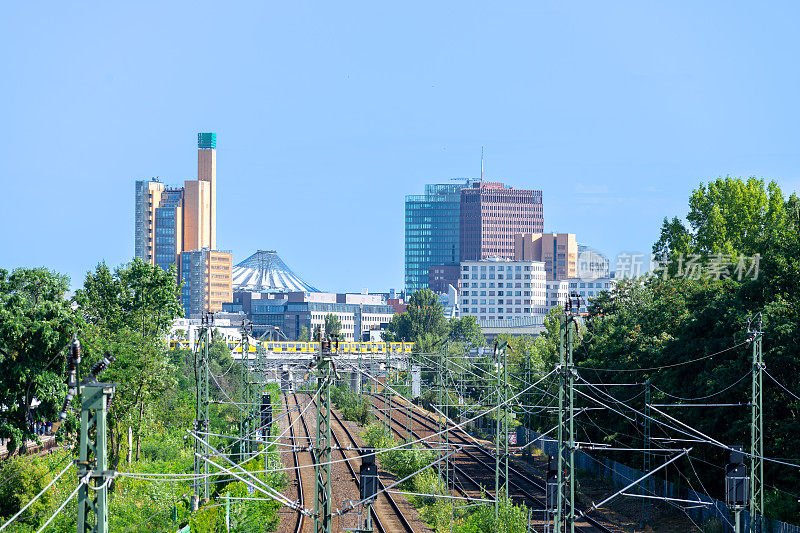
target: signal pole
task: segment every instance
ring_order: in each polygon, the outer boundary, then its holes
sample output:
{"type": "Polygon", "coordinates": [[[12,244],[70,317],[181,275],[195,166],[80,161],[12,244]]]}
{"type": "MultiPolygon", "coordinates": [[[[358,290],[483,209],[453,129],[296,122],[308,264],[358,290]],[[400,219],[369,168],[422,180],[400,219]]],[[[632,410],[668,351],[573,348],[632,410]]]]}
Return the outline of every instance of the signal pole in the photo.
{"type": "Polygon", "coordinates": [[[763,417],[762,380],[764,367],[762,349],[761,317],[759,315],[759,324],[757,328],[752,330],[748,327],[752,343],[752,404],[751,408],[750,489],[750,532],[763,532],[764,524],[764,491],[763,484],[764,480],[763,467],[763,417]]]}
{"type": "Polygon", "coordinates": [[[555,531],[560,533],[563,529],[569,533],[575,533],[575,509],[574,505],[575,487],[574,452],[575,448],[574,421],[574,369],[573,354],[574,330],[577,325],[574,315],[571,313],[573,294],[568,299],[564,315],[560,316],[559,349],[559,409],[558,432],[559,447],[558,460],[558,479],[557,483],[555,531]],[[565,515],[564,502],[565,490],[568,486],[568,508],[565,515]]]}
{"type": "MultiPolygon", "coordinates": [[[[208,352],[211,339],[211,329],[213,325],[213,314],[208,313],[201,316],[201,328],[199,332],[199,346],[196,351],[197,389],[195,431],[206,433],[206,441],[208,440],[209,424],[209,381],[208,352]]],[[[210,453],[208,445],[201,443],[199,439],[195,439],[195,449],[196,453],[194,466],[195,480],[193,485],[192,510],[197,510],[201,500],[207,501],[209,497],[209,485],[208,481],[209,469],[208,462],[201,457],[207,457],[210,453]],[[197,481],[202,475],[203,481],[197,481]]]]}
{"type": "Polygon", "coordinates": [[[331,533],[332,521],[331,452],[331,415],[330,382],[332,374],[332,366],[331,345],[329,339],[323,339],[319,335],[320,349],[316,360],[317,374],[317,395],[318,399],[316,440],[313,452],[315,468],[315,494],[314,527],[315,533],[331,533]]]}

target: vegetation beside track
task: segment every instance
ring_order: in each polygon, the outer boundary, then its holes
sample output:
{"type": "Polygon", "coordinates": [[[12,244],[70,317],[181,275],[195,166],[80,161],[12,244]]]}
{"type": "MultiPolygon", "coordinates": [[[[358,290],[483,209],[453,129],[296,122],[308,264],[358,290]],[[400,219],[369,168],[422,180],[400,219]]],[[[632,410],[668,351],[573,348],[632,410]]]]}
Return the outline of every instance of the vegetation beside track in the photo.
{"type": "Polygon", "coordinates": [[[438,458],[436,452],[413,445],[412,448],[398,448],[402,443],[392,438],[385,427],[377,423],[370,423],[361,436],[367,445],[378,450],[389,450],[378,455],[380,466],[395,475],[399,480],[421,471],[399,485],[400,490],[416,494],[408,497],[413,506],[418,509],[421,517],[437,532],[470,533],[486,532],[507,533],[526,533],[527,527],[528,509],[524,506],[515,505],[508,499],[502,499],[497,521],[494,516],[494,505],[484,504],[463,507],[464,501],[438,497],[449,494],[435,467],[422,470],[438,458]]]}

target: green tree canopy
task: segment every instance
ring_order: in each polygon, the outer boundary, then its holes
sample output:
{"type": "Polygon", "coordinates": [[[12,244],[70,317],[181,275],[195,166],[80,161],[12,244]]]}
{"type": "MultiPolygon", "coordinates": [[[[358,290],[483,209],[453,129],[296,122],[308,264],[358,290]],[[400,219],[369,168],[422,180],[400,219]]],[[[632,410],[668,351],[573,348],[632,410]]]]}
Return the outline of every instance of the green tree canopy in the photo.
{"type": "Polygon", "coordinates": [[[736,255],[740,254],[751,255],[757,253],[763,243],[775,238],[783,232],[787,219],[786,204],[782,191],[774,180],[765,185],[764,180],[753,177],[746,179],[726,177],[703,184],[693,191],[689,199],[688,228],[677,218],[663,220],[660,238],[653,247],[653,253],[660,257],[678,253],[707,255],[716,254],[736,255]]]}
{"type": "Polygon", "coordinates": [[[452,341],[464,343],[468,348],[484,346],[486,342],[476,317],[471,315],[467,315],[460,318],[455,318],[451,319],[448,325],[449,330],[448,339],[452,341]]]}
{"type": "Polygon", "coordinates": [[[167,271],[136,258],[128,264],[118,267],[112,272],[105,263],[99,263],[94,272],[87,273],[83,288],[77,290],[74,299],[88,323],[102,327],[105,331],[114,332],[123,328],[140,331],[145,337],[163,334],[167,331],[174,318],[183,316],[183,310],[180,304],[181,287],[176,281],[175,267],[173,266],[167,271]]]}
{"type": "Polygon", "coordinates": [[[145,407],[174,383],[174,370],[168,354],[164,336],[173,320],[183,314],[179,300],[180,288],[175,279],[174,267],[167,272],[157,266],[148,264],[138,258],[112,271],[102,262],[95,270],[87,274],[83,288],[76,291],[75,301],[87,324],[82,339],[84,343],[86,356],[82,365],[87,368],[107,351],[113,354],[117,360],[103,374],[104,380],[118,384],[109,414],[109,424],[111,431],[111,464],[114,469],[120,460],[120,446],[128,426],[136,428],[137,457],[145,407]]]}
{"type": "Polygon", "coordinates": [[[20,268],[10,272],[0,269],[0,375],[0,402],[6,409],[0,418],[0,437],[10,438],[8,449],[12,453],[33,434],[29,430],[29,414],[34,398],[41,403],[34,413],[34,418],[41,420],[54,420],[60,410],[65,390],[64,381],[65,348],[71,337],[82,325],[80,315],[74,311],[65,297],[69,282],[67,277],[43,268],[20,268]]]}
{"type": "Polygon", "coordinates": [[[412,294],[409,300],[407,309],[404,313],[394,315],[388,326],[388,334],[385,339],[393,342],[393,340],[417,343],[417,349],[423,351],[429,350],[431,345],[441,340],[447,333],[447,323],[444,316],[443,307],[435,293],[428,289],[423,289],[412,294]]]}
{"type": "Polygon", "coordinates": [[[342,325],[337,315],[329,313],[324,316],[324,329],[326,336],[334,336],[339,335],[341,330],[342,325]]]}

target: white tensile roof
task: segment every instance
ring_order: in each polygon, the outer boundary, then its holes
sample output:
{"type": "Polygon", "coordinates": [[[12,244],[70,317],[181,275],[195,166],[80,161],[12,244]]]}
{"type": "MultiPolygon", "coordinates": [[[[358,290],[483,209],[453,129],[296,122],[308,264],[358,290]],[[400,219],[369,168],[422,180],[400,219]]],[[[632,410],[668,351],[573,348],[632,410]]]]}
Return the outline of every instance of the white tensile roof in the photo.
{"type": "Polygon", "coordinates": [[[234,266],[232,270],[232,283],[234,291],[240,290],[256,292],[277,292],[288,291],[321,292],[303,280],[292,271],[274,251],[259,250],[251,256],[234,266]]]}

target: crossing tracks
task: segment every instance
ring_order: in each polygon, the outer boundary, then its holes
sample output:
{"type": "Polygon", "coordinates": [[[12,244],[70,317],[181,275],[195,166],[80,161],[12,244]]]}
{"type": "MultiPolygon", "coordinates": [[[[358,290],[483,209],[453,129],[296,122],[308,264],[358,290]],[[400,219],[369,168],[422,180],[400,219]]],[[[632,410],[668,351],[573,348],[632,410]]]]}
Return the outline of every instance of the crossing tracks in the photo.
{"type": "MultiPolygon", "coordinates": [[[[451,429],[449,433],[450,442],[457,446],[462,445],[461,450],[453,456],[450,466],[453,471],[453,483],[459,492],[475,497],[480,497],[481,491],[494,491],[495,455],[471,439],[461,429],[451,429]]],[[[524,503],[534,510],[534,525],[543,528],[544,524],[542,513],[545,508],[544,496],[545,492],[545,483],[540,479],[509,464],[509,494],[514,503],[524,503]]],[[[415,406],[411,410],[411,422],[412,434],[415,440],[431,436],[438,432],[437,423],[433,416],[415,406]]],[[[615,529],[613,525],[592,517],[588,516],[576,521],[576,531],[587,533],[617,533],[622,530],[615,529]]],[[[401,430],[408,422],[406,413],[407,405],[392,398],[393,433],[401,440],[407,437],[406,432],[401,430]]],[[[385,400],[383,396],[371,395],[374,414],[383,421],[388,418],[384,412],[385,400]]],[[[422,441],[425,446],[432,447],[438,443],[438,439],[434,437],[422,441]]]]}
{"type": "MultiPolygon", "coordinates": [[[[304,508],[311,508],[314,500],[314,476],[313,459],[310,450],[313,445],[313,436],[309,428],[316,415],[316,404],[308,394],[283,394],[289,428],[289,439],[293,445],[291,464],[286,465],[292,479],[290,485],[298,487],[293,496],[304,508]]],[[[361,464],[358,441],[337,413],[333,410],[332,431],[334,448],[332,456],[333,466],[332,485],[334,513],[346,507],[345,501],[359,501],[359,479],[358,470],[361,464]]],[[[423,523],[414,516],[416,512],[405,502],[397,502],[391,494],[382,491],[372,506],[372,521],[375,532],[410,532],[427,530],[423,523]]],[[[295,521],[290,525],[281,523],[281,531],[300,533],[313,531],[313,520],[297,512],[295,521]]],[[[340,531],[355,525],[355,516],[350,512],[333,520],[333,531],[340,531]]],[[[379,492],[384,486],[379,484],[379,492]]]]}

